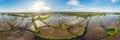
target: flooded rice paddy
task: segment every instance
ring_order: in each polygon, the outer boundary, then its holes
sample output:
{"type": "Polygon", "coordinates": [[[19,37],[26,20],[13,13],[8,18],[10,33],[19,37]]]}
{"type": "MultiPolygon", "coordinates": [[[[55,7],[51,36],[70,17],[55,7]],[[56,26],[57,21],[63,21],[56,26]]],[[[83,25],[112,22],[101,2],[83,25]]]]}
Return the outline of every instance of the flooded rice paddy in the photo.
{"type": "Polygon", "coordinates": [[[87,12],[89,13],[83,12],[84,13],[78,12],[54,12],[50,13],[31,13],[27,14],[26,12],[26,14],[18,13],[19,14],[15,13],[1,13],[0,16],[0,39],[3,40],[119,40],[120,38],[120,14],[118,13],[91,13],[87,12]]]}

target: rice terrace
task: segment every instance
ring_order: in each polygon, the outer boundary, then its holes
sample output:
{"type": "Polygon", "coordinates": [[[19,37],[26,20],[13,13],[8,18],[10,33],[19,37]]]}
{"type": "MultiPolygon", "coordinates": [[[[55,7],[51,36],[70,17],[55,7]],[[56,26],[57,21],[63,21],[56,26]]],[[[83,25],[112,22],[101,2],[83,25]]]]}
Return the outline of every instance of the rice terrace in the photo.
{"type": "Polygon", "coordinates": [[[120,0],[101,0],[103,1],[97,0],[0,0],[0,40],[120,40],[120,8],[120,0]]]}

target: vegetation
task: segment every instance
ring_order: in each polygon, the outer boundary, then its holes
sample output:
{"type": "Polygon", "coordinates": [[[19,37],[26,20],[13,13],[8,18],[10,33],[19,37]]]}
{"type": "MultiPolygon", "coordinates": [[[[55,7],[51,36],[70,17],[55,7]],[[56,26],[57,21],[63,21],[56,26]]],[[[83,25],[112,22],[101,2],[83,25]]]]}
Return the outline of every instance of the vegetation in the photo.
{"type": "Polygon", "coordinates": [[[111,29],[107,29],[107,34],[111,36],[112,36],[118,33],[118,30],[114,28],[109,28],[111,29]]]}

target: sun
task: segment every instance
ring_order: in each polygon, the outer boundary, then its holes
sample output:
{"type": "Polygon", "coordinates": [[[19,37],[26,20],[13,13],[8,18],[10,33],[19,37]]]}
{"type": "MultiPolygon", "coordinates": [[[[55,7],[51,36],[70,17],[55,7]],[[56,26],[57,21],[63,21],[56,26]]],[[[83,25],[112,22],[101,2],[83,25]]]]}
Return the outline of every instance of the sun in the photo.
{"type": "Polygon", "coordinates": [[[32,11],[37,12],[43,11],[47,11],[51,9],[42,1],[38,2],[35,2],[32,6],[32,11]]]}

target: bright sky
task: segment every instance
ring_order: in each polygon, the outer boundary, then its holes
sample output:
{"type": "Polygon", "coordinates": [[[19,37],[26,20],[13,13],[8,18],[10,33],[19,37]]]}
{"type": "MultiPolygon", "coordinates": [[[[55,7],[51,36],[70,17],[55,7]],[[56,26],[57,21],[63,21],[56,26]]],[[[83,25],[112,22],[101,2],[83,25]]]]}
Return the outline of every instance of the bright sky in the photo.
{"type": "Polygon", "coordinates": [[[85,12],[120,12],[120,0],[0,0],[0,12],[34,12],[49,11],[58,11],[56,12],[63,11],[70,11],[85,12]]]}

